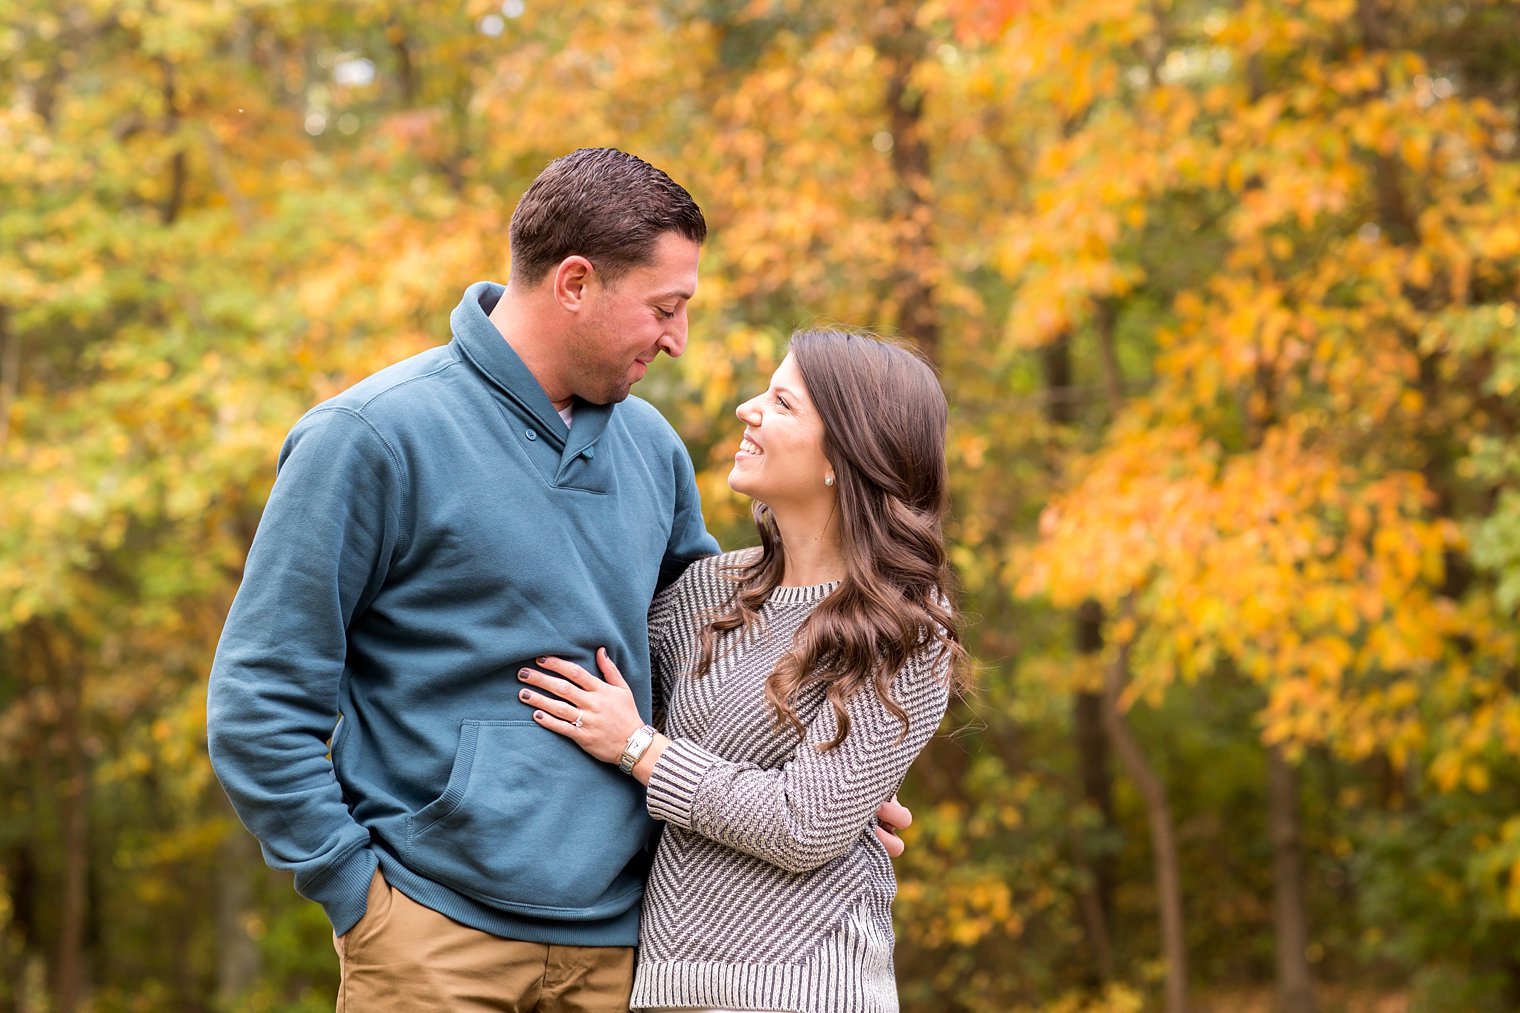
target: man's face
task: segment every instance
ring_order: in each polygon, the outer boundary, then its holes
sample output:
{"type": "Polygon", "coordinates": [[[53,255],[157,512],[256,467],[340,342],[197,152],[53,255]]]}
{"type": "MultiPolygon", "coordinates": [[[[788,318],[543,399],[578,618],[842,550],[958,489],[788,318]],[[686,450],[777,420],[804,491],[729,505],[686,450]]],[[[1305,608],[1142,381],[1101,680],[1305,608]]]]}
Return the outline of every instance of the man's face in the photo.
{"type": "Polygon", "coordinates": [[[597,279],[583,326],[574,333],[570,355],[572,393],[591,403],[617,403],[626,398],[633,384],[644,377],[649,364],[662,351],[675,358],[683,353],[687,338],[687,305],[697,289],[699,246],[675,233],[666,233],[657,241],[652,261],[628,272],[610,286],[597,279]]]}

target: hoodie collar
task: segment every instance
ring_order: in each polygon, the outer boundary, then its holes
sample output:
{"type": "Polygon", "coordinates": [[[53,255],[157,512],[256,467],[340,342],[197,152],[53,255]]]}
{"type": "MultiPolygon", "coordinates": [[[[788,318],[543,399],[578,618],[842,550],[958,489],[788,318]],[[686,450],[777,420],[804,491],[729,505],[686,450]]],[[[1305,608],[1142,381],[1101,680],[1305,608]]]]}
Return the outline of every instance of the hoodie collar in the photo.
{"type": "Polygon", "coordinates": [[[489,319],[489,314],[506,290],[503,285],[483,280],[470,286],[451,315],[452,343],[483,376],[536,421],[542,433],[550,436],[568,456],[579,453],[595,441],[605,427],[614,406],[593,404],[578,398],[574,401],[573,426],[569,431],[539,382],[489,319]]]}

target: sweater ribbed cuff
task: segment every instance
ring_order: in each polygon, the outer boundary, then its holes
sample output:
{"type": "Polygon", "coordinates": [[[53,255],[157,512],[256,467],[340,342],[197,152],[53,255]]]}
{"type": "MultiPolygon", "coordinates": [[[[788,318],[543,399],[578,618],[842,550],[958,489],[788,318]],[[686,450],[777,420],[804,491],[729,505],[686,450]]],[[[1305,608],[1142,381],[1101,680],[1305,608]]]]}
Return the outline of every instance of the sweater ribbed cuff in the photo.
{"type": "Polygon", "coordinates": [[[691,814],[697,790],[708,769],[721,758],[686,739],[673,739],[661,753],[652,771],[647,792],[647,811],[652,818],[670,823],[685,829],[691,829],[691,814]]]}

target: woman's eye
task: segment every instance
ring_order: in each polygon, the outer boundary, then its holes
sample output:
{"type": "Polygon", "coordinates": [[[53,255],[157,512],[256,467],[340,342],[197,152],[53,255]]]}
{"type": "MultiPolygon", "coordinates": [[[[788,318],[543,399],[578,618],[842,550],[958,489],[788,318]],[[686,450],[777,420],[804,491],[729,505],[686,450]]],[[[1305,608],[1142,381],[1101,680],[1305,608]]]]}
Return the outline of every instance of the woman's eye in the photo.
{"type": "Polygon", "coordinates": [[[776,399],[779,406],[786,410],[790,410],[790,407],[785,398],[778,395],[776,399]]]}

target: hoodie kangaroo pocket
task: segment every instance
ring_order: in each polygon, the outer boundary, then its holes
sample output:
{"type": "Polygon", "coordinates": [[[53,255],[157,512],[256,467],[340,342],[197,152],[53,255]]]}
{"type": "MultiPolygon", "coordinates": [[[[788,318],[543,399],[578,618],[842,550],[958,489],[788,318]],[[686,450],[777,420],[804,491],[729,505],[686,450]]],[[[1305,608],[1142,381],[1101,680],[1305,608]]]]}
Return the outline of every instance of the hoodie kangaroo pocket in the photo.
{"type": "Polygon", "coordinates": [[[449,781],[441,796],[408,818],[404,861],[415,871],[462,894],[507,911],[531,915],[611,916],[626,910],[641,891],[643,877],[631,866],[649,837],[650,822],[644,811],[642,786],[613,767],[590,758],[572,742],[537,726],[531,719],[464,722],[449,781]]]}

